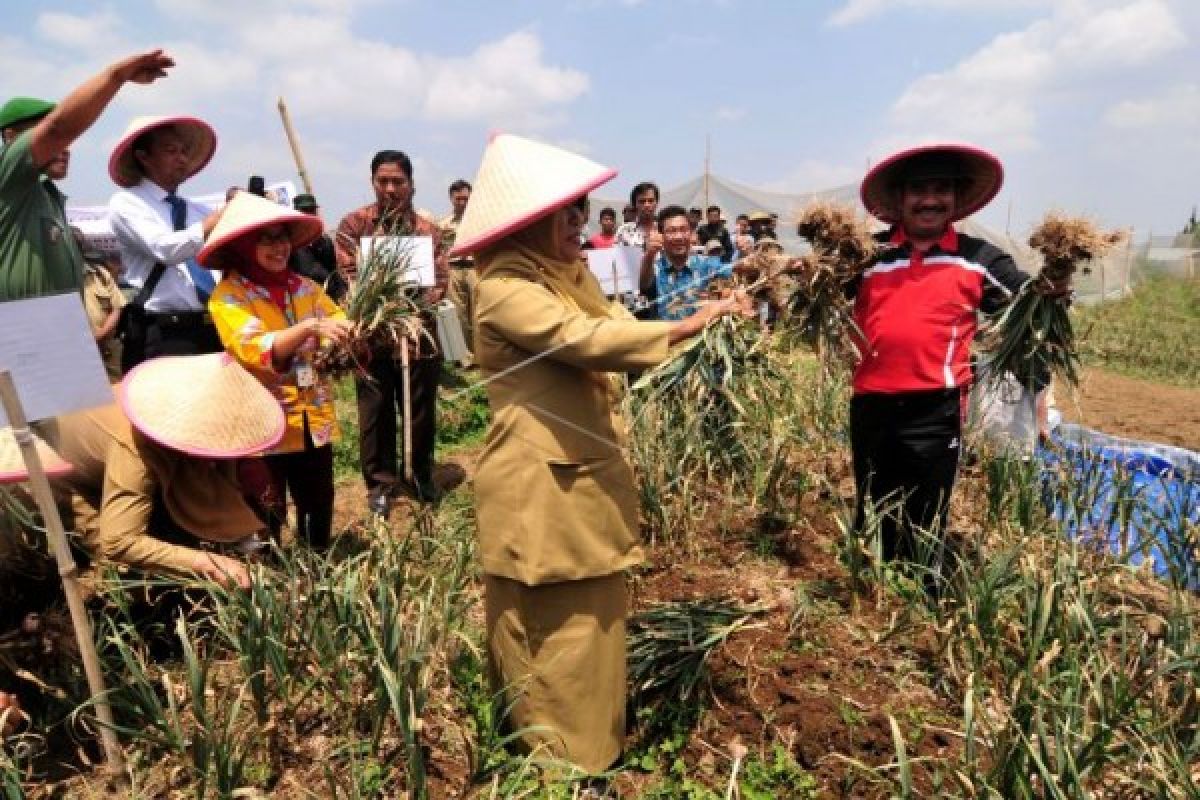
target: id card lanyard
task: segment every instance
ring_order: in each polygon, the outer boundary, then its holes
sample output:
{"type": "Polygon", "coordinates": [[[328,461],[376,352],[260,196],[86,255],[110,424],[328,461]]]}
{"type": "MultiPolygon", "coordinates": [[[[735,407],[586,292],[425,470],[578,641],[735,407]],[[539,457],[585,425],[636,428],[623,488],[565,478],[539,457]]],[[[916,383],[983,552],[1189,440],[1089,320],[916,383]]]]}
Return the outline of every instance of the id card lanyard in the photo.
{"type": "MultiPolygon", "coordinates": [[[[295,374],[296,384],[299,389],[308,390],[316,384],[316,374],[308,354],[303,348],[294,354],[292,362],[292,370],[295,374]]],[[[291,282],[289,281],[286,287],[286,299],[284,314],[289,327],[296,325],[298,321],[294,303],[294,298],[291,291],[291,282]]]]}

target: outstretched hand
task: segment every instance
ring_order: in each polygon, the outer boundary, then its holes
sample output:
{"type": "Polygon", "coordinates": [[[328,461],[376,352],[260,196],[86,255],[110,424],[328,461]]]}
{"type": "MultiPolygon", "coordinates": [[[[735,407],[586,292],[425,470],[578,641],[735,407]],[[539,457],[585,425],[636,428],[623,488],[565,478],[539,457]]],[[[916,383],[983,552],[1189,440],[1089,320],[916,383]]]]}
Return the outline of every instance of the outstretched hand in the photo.
{"type": "Polygon", "coordinates": [[[251,584],[251,577],[247,566],[240,561],[220,554],[209,552],[203,552],[198,555],[193,569],[200,577],[223,585],[229,588],[248,589],[251,584]]]}
{"type": "Polygon", "coordinates": [[[116,63],[112,66],[113,74],[123,82],[131,82],[141,84],[149,84],[160,78],[165,77],[168,69],[175,66],[175,61],[161,49],[151,51],[131,56],[116,63]]]}

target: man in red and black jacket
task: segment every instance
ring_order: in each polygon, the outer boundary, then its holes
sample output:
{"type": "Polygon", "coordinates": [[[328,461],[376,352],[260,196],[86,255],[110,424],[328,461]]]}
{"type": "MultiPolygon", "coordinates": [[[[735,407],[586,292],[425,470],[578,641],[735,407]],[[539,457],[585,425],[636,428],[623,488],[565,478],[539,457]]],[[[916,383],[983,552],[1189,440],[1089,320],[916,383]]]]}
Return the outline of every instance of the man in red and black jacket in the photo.
{"type": "Polygon", "coordinates": [[[863,358],[855,370],[850,414],[853,461],[857,492],[856,527],[863,528],[869,503],[881,514],[882,557],[920,562],[940,571],[948,504],[958,467],[965,396],[972,379],[971,346],[977,327],[977,311],[996,311],[1028,278],[1008,255],[987,242],[955,231],[953,223],[983,208],[1000,189],[1004,172],[997,158],[977,148],[955,145],[936,145],[904,151],[881,162],[867,174],[860,191],[865,208],[892,227],[878,236],[884,250],[854,288],[854,317],[864,336],[863,358]],[[916,529],[930,533],[930,549],[922,548],[916,529]]]}

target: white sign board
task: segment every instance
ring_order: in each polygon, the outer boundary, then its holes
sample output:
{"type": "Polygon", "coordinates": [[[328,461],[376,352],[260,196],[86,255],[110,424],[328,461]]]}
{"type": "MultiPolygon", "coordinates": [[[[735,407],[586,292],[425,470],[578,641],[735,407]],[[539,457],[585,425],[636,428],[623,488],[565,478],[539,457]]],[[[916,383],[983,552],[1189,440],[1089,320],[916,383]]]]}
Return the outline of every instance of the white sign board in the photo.
{"type": "MultiPolygon", "coordinates": [[[[109,223],[107,204],[96,206],[68,206],[65,211],[69,224],[79,228],[90,245],[106,253],[115,253],[119,251],[118,243],[109,223]]],[[[266,198],[291,208],[296,192],[295,185],[290,180],[270,184],[266,188],[266,198]]],[[[225,192],[220,192],[197,196],[189,196],[189,200],[210,212],[225,205],[225,192]]]]}
{"type": "MultiPolygon", "coordinates": [[[[34,421],[112,403],[113,394],[85,313],[81,297],[77,292],[0,303],[0,370],[10,372],[28,420],[34,421]]],[[[5,412],[0,407],[0,424],[9,425],[5,412]]]]}
{"type": "Polygon", "coordinates": [[[621,293],[638,292],[640,270],[643,253],[642,248],[625,245],[619,245],[612,247],[585,251],[589,269],[598,280],[602,290],[606,295],[611,296],[621,293]]]}
{"type": "Polygon", "coordinates": [[[385,263],[404,268],[403,279],[424,287],[432,287],[437,285],[432,236],[377,236],[361,238],[358,259],[358,265],[360,272],[371,259],[385,259],[385,263]]]}

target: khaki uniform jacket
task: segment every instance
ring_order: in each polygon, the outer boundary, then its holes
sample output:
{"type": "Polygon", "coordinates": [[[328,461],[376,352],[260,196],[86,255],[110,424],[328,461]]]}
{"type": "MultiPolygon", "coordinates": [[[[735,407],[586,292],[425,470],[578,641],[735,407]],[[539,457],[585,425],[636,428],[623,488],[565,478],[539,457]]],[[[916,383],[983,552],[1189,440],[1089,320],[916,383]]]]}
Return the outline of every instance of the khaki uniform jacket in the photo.
{"type": "MultiPolygon", "coordinates": [[[[137,438],[125,416],[116,404],[62,416],[45,428],[46,438],[74,471],[54,481],[56,490],[70,505],[74,525],[86,550],[96,558],[148,571],[187,575],[192,572],[198,550],[158,538],[149,526],[156,495],[165,488],[148,458],[170,466],[184,465],[184,470],[173,477],[182,481],[189,476],[201,478],[187,483],[185,491],[192,494],[188,528],[204,521],[206,529],[220,532],[224,541],[253,534],[262,526],[235,488],[232,463],[193,460],[137,438]]],[[[168,511],[177,524],[183,524],[169,500],[165,500],[168,511]]]]}
{"type": "Polygon", "coordinates": [[[639,563],[644,555],[638,539],[638,504],[633,472],[624,455],[625,432],[615,381],[607,373],[649,368],[667,357],[669,323],[596,318],[574,309],[548,288],[524,276],[495,267],[478,283],[475,339],[477,359],[485,377],[493,416],[474,482],[483,571],[532,586],[608,575],[639,563]]]}

